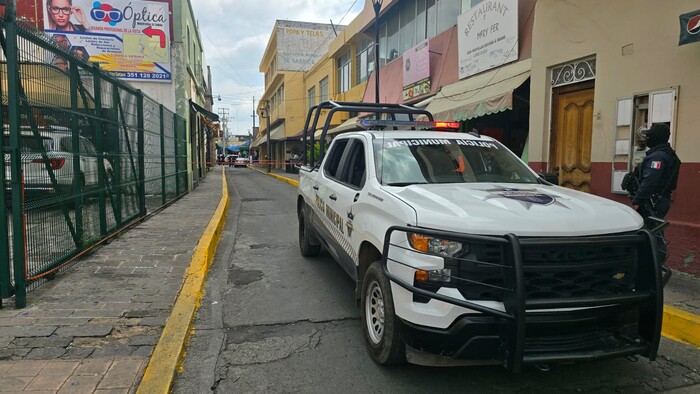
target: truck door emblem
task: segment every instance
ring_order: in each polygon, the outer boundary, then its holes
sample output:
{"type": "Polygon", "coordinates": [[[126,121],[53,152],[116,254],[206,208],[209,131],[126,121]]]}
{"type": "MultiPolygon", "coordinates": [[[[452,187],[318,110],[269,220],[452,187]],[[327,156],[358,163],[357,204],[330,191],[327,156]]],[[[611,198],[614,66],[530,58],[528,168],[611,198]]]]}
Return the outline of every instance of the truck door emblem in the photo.
{"type": "Polygon", "coordinates": [[[351,208],[349,212],[347,212],[347,217],[348,219],[346,223],[346,227],[347,233],[350,238],[352,237],[352,233],[354,229],[353,223],[352,222],[354,219],[354,215],[351,208]]]}

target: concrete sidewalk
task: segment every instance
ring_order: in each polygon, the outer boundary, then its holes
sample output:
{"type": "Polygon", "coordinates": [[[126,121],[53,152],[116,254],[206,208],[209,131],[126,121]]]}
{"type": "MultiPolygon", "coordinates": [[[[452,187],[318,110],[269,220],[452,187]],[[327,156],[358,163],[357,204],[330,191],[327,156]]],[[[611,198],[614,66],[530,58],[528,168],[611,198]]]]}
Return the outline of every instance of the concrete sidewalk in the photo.
{"type": "MultiPolygon", "coordinates": [[[[67,393],[121,393],[167,391],[174,376],[174,370],[161,375],[159,371],[144,374],[147,364],[149,371],[158,363],[177,362],[180,355],[158,350],[164,345],[182,348],[186,337],[165,340],[160,337],[167,320],[166,336],[172,325],[187,331],[192,318],[178,308],[182,304],[195,311],[204,278],[200,275],[199,295],[187,285],[194,275],[185,272],[194,267],[206,274],[206,266],[200,267],[200,248],[214,222],[221,222],[222,182],[221,167],[216,167],[196,189],[169,207],[81,259],[55,279],[28,294],[28,308],[17,310],[8,301],[0,312],[0,364],[0,392],[67,393]],[[160,386],[144,388],[151,379],[160,386]]],[[[689,342],[683,331],[696,335],[700,347],[700,317],[700,278],[675,273],[666,289],[666,303],[675,306],[683,318],[697,319],[689,326],[680,317],[681,325],[674,319],[677,314],[666,311],[664,333],[689,342]]],[[[270,176],[292,184],[298,180],[298,175],[274,169],[270,176]]],[[[205,242],[211,250],[215,245],[215,240],[205,242]]],[[[265,173],[266,168],[255,167],[256,171],[265,173]]]]}
{"type": "Polygon", "coordinates": [[[0,311],[0,361],[0,388],[0,392],[83,393],[126,393],[135,391],[183,284],[183,276],[193,260],[194,252],[222,197],[222,170],[218,166],[191,192],[170,206],[80,259],[53,280],[28,293],[28,308],[16,310],[10,300],[0,311]]]}

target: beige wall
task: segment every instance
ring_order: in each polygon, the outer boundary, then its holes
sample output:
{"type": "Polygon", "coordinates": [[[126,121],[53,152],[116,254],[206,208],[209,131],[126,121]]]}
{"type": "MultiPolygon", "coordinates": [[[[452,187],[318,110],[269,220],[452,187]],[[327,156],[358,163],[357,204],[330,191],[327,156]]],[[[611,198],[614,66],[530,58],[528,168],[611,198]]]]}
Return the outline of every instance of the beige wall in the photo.
{"type": "Polygon", "coordinates": [[[674,145],[683,163],[700,161],[700,135],[698,128],[700,101],[700,43],[678,46],[679,34],[679,15],[698,9],[700,5],[697,0],[678,0],[668,1],[646,0],[573,0],[569,1],[539,0],[536,5],[533,37],[530,133],[530,162],[544,162],[548,160],[550,116],[550,67],[593,55],[597,58],[592,149],[592,162],[608,162],[612,161],[617,98],[673,86],[679,86],[674,145]],[[622,56],[622,47],[632,44],[632,54],[622,56]]]}
{"type": "MultiPolygon", "coordinates": [[[[305,92],[315,86],[316,100],[315,104],[320,104],[320,82],[323,78],[328,77],[328,95],[330,100],[335,99],[335,93],[337,90],[337,75],[335,59],[326,54],[324,58],[317,63],[315,67],[305,74],[305,92]]],[[[325,120],[324,113],[328,111],[323,111],[319,119],[319,125],[324,124],[325,120]]],[[[307,99],[305,102],[305,111],[308,111],[310,104],[307,99]]],[[[340,34],[333,42],[338,41],[341,36],[340,34]]],[[[332,124],[338,124],[341,122],[337,120],[332,124]]],[[[312,118],[309,122],[313,122],[312,118]]]]}
{"type": "Polygon", "coordinates": [[[285,132],[286,136],[291,136],[299,133],[303,129],[306,113],[306,91],[304,88],[303,72],[285,72],[284,85],[285,83],[285,96],[282,105],[284,109],[285,123],[285,132]]]}

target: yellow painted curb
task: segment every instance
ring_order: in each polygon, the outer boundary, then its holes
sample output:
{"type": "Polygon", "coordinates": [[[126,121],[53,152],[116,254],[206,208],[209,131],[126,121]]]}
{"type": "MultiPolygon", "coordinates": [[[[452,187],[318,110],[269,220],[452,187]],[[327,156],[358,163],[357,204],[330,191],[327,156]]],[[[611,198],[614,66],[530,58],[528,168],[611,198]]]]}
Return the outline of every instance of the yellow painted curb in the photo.
{"type": "Polygon", "coordinates": [[[681,342],[700,347],[700,316],[664,304],[663,324],[662,327],[662,334],[666,337],[681,342]]]}
{"type": "Polygon", "coordinates": [[[218,206],[197,245],[190,264],[185,274],[185,279],[174,306],[172,312],[167,321],[160,338],[153,352],[136,393],[169,393],[176,375],[180,363],[191,331],[191,326],[202,297],[207,274],[223,229],[229,205],[229,199],[225,172],[223,178],[222,196],[218,206]]]}
{"type": "Polygon", "coordinates": [[[259,173],[264,174],[270,176],[279,180],[287,183],[296,187],[298,187],[298,181],[294,179],[289,178],[279,175],[272,173],[265,172],[257,169],[251,166],[247,167],[259,173]]]}

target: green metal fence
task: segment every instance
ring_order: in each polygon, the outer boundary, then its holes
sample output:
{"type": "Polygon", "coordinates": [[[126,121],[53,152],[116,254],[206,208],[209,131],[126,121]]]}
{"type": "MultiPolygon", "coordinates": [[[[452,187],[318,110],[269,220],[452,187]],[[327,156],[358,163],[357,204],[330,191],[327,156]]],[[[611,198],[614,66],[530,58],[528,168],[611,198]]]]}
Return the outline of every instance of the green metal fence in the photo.
{"type": "Polygon", "coordinates": [[[109,76],[94,65],[88,64],[62,49],[59,44],[31,27],[20,25],[6,10],[6,17],[0,19],[0,27],[4,33],[0,38],[0,91],[2,107],[3,133],[0,145],[4,157],[0,174],[4,195],[0,202],[0,298],[15,297],[15,305],[20,308],[26,306],[26,291],[53,275],[78,254],[137,219],[163,206],[187,191],[187,149],[185,120],[130,86],[109,76]]]}

